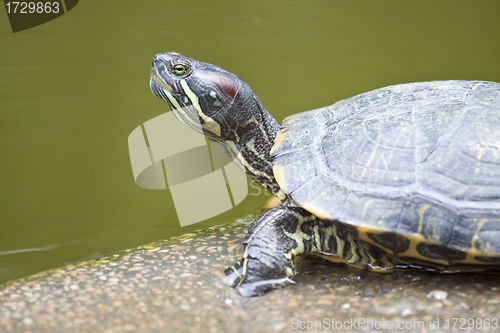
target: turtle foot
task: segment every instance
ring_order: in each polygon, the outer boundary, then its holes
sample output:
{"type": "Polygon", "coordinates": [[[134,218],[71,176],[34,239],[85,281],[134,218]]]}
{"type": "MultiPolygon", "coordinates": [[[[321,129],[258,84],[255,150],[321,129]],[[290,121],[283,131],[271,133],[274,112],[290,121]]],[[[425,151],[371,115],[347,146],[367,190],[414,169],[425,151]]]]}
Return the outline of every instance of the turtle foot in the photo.
{"type": "Polygon", "coordinates": [[[302,237],[301,225],[316,218],[302,208],[280,206],[267,211],[258,218],[251,227],[244,242],[243,259],[232,267],[226,270],[228,284],[237,289],[242,296],[248,297],[261,295],[271,290],[285,286],[295,274],[294,257],[305,252],[305,247],[299,248],[299,241],[303,245],[302,241],[294,239],[302,237]]]}
{"type": "Polygon", "coordinates": [[[248,275],[243,273],[243,265],[239,262],[225,270],[226,275],[226,282],[232,287],[236,289],[241,296],[248,297],[261,296],[272,290],[282,288],[289,284],[296,283],[287,276],[280,278],[270,278],[266,279],[248,278],[248,275]]]}

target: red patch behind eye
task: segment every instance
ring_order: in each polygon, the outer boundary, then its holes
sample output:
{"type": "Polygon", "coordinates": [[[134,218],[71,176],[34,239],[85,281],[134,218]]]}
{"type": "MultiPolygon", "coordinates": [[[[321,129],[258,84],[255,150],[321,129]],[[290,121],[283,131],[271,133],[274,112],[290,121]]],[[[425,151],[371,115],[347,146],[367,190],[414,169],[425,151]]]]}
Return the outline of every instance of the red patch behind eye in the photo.
{"type": "Polygon", "coordinates": [[[213,79],[213,81],[217,83],[225,94],[233,98],[236,94],[238,89],[236,84],[233,80],[223,77],[219,76],[215,76],[211,79],[213,79]]]}
{"type": "Polygon", "coordinates": [[[198,73],[194,74],[194,75],[204,79],[207,79],[212,81],[216,83],[221,89],[225,94],[233,98],[236,94],[238,90],[237,83],[232,80],[223,76],[213,75],[202,75],[198,73]]]}

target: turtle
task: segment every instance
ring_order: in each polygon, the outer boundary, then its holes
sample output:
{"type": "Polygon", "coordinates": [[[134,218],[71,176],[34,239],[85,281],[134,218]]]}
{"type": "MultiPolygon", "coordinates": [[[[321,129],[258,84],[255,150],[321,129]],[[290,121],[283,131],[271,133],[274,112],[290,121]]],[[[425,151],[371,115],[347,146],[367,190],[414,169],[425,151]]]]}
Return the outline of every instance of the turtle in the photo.
{"type": "Polygon", "coordinates": [[[154,94],[164,100],[182,122],[195,129],[194,121],[202,125],[198,130],[211,140],[220,143],[229,142],[238,149],[225,149],[230,156],[238,156],[238,160],[249,176],[279,199],[279,204],[265,211],[253,222],[246,236],[241,260],[226,270],[228,282],[243,296],[257,296],[291,283],[297,271],[295,260],[298,255],[316,254],[335,262],[343,262],[358,268],[387,273],[397,270],[414,269],[445,273],[464,272],[500,272],[500,119],[500,84],[495,82],[452,80],[398,84],[363,93],[328,106],[288,116],[280,125],[264,108],[253,90],[236,75],[218,66],[198,61],[175,52],[155,54],[151,65],[150,86],[154,94]]]}

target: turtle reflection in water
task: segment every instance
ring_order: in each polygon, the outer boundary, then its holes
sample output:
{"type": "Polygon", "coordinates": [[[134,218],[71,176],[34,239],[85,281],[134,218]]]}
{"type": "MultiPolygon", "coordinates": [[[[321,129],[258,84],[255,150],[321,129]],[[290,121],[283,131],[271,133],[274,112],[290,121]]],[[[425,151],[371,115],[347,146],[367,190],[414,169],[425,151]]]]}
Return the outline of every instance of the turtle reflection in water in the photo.
{"type": "Polygon", "coordinates": [[[443,81],[402,84],[371,91],[326,107],[290,116],[280,125],[264,108],[250,87],[235,75],[219,67],[171,52],[156,55],[152,62],[150,86],[153,92],[167,103],[181,121],[192,127],[193,121],[200,122],[204,135],[217,142],[233,142],[240,152],[240,163],[251,177],[281,200],[281,205],[268,210],[253,223],[245,240],[242,260],[226,271],[233,285],[244,296],[256,296],[283,285],[295,274],[294,258],[299,255],[314,253],[361,268],[387,273],[395,269],[412,268],[444,272],[463,272],[498,271],[500,267],[500,112],[500,83],[478,81],[443,81]]]}

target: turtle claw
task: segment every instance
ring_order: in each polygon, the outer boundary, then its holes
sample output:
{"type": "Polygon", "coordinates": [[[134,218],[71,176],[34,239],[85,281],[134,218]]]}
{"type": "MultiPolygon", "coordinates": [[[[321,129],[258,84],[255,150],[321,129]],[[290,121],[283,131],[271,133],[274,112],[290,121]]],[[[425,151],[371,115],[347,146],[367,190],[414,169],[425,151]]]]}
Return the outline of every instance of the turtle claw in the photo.
{"type": "Polygon", "coordinates": [[[280,279],[273,279],[241,284],[237,289],[240,295],[246,297],[261,296],[268,292],[272,290],[281,288],[285,287],[289,283],[296,283],[287,277],[280,279]]]}
{"type": "Polygon", "coordinates": [[[242,275],[243,271],[243,267],[240,262],[236,262],[232,267],[227,268],[224,272],[226,274],[225,281],[225,282],[233,288],[235,288],[241,283],[244,278],[242,275]]]}
{"type": "Polygon", "coordinates": [[[269,279],[252,281],[252,282],[247,281],[246,274],[243,273],[243,265],[238,261],[235,265],[225,270],[226,277],[225,280],[231,287],[236,289],[241,296],[246,297],[260,296],[272,290],[282,288],[288,284],[295,283],[294,281],[287,277],[276,279],[269,279]]]}

